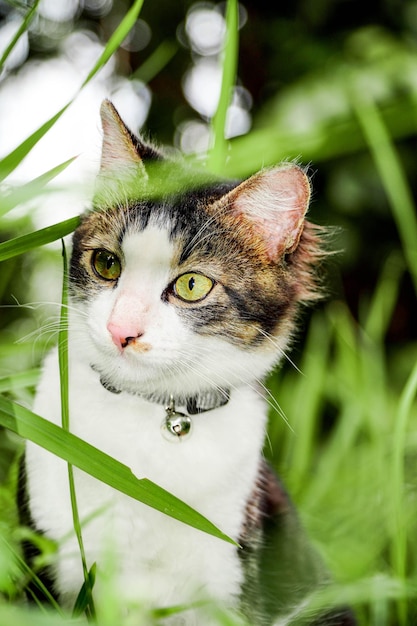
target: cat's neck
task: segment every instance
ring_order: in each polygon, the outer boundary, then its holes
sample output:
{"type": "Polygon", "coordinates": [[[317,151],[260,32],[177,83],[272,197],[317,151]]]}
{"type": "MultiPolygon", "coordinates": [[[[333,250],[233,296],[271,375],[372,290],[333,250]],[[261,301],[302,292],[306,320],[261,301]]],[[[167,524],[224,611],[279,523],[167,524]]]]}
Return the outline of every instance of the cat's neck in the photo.
{"type": "MultiPolygon", "coordinates": [[[[100,377],[100,384],[108,391],[115,394],[126,393],[133,395],[139,396],[148,401],[167,407],[171,406],[174,411],[176,407],[185,408],[188,414],[195,415],[209,411],[223,406],[229,402],[230,396],[230,389],[222,388],[214,388],[201,391],[197,393],[188,394],[186,389],[181,393],[174,394],[165,392],[142,392],[141,390],[132,388],[126,389],[121,389],[116,387],[109,382],[97,372],[100,377]]],[[[92,367],[95,372],[96,368],[92,367]]]]}

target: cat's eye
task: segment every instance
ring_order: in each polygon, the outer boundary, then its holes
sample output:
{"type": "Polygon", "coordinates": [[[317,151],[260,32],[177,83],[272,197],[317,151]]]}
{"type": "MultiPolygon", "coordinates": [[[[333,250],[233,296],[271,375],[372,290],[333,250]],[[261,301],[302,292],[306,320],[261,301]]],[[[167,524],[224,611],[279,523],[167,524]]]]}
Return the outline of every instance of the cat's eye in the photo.
{"type": "Polygon", "coordinates": [[[196,273],[186,273],[177,278],[174,284],[174,292],[177,297],[187,302],[196,302],[205,298],[212,289],[214,285],[214,281],[210,278],[202,274],[196,273]]]}
{"type": "Polygon", "coordinates": [[[110,281],[114,281],[118,279],[121,273],[121,266],[120,261],[117,256],[113,253],[103,249],[99,249],[94,251],[92,258],[92,265],[94,272],[101,278],[110,281]]]}

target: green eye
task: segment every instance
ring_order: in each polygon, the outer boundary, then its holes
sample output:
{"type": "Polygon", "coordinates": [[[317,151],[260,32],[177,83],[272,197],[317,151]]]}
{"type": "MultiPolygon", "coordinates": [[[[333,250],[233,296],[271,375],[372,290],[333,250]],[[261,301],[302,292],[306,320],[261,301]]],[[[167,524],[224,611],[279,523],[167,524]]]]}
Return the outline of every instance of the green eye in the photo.
{"type": "Polygon", "coordinates": [[[205,298],[214,286],[214,281],[206,276],[196,273],[186,273],[179,277],[174,284],[174,291],[176,296],[185,301],[190,302],[196,302],[205,298]]]}
{"type": "Polygon", "coordinates": [[[113,281],[117,280],[121,273],[121,265],[118,257],[114,254],[106,250],[95,250],[92,259],[92,265],[93,269],[98,276],[106,280],[113,281]]]}

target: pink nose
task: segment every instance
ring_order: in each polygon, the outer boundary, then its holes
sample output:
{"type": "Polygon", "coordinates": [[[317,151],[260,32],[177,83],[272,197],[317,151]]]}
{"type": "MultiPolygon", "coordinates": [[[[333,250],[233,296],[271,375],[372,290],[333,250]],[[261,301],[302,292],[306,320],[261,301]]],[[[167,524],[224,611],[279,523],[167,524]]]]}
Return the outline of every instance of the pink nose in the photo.
{"type": "Polygon", "coordinates": [[[127,326],[119,326],[110,322],[107,326],[107,328],[111,335],[113,343],[121,350],[142,336],[143,332],[139,331],[135,328],[127,326]]]}

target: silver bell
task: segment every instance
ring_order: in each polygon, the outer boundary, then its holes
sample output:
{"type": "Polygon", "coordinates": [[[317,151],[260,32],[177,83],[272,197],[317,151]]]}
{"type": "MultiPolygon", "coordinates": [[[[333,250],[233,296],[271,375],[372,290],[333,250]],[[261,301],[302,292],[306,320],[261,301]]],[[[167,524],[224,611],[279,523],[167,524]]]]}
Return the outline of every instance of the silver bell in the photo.
{"type": "Polygon", "coordinates": [[[168,441],[175,442],[181,441],[191,433],[192,425],[192,420],[188,415],[175,410],[175,405],[173,397],[171,395],[169,404],[166,408],[166,415],[161,425],[161,430],[163,435],[168,441]]]}

